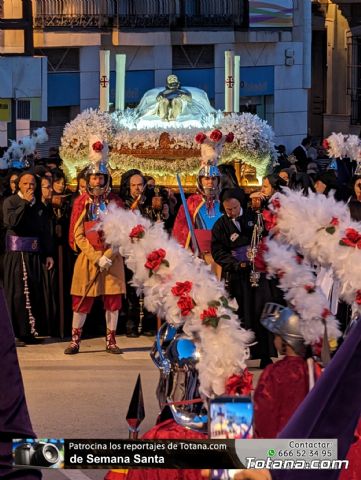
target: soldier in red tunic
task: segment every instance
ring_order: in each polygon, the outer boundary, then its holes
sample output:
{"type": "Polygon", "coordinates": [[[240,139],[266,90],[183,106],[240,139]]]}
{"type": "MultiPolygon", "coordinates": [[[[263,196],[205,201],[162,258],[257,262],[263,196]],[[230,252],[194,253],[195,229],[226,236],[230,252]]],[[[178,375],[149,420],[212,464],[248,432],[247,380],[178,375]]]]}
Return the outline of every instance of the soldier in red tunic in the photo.
{"type": "MultiPolygon", "coordinates": [[[[223,146],[225,142],[229,143],[233,141],[233,133],[223,135],[220,130],[214,130],[208,136],[203,133],[197,134],[195,138],[196,142],[201,144],[201,168],[198,174],[197,183],[197,193],[190,196],[187,200],[187,204],[199,249],[202,254],[210,252],[211,236],[211,230],[216,221],[220,218],[221,214],[220,209],[220,203],[218,197],[220,189],[220,177],[221,175],[217,166],[223,146]]],[[[172,234],[183,247],[187,248],[190,246],[191,235],[189,230],[183,204],[179,210],[175,221],[172,234]]]]}
{"type": "Polygon", "coordinates": [[[69,345],[65,350],[64,354],[75,354],[79,352],[82,330],[87,315],[91,310],[95,297],[102,296],[104,304],[107,330],[106,337],[106,352],[114,354],[122,353],[116,342],[115,337],[119,311],[122,305],[122,295],[125,291],[125,284],[123,259],[118,252],[114,251],[105,244],[102,238],[102,232],[96,229],[100,219],[100,215],[106,211],[109,202],[113,201],[119,206],[124,206],[120,198],[110,192],[110,175],[107,169],[106,161],[108,150],[106,145],[97,138],[90,137],[90,165],[86,172],[87,192],[75,200],[73,207],[70,224],[69,239],[71,247],[79,253],[75,265],[71,288],[73,312],[72,339],[69,345]]]}

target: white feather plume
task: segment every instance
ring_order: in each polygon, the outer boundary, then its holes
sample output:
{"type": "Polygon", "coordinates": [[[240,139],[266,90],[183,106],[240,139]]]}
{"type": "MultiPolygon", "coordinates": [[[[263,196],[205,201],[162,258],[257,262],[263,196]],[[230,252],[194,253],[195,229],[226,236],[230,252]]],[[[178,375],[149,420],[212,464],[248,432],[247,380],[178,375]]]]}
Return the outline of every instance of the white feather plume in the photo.
{"type": "Polygon", "coordinates": [[[340,241],[346,234],[347,228],[352,228],[361,233],[361,223],[351,220],[348,206],[342,202],[337,202],[332,195],[328,196],[311,192],[306,197],[300,192],[285,189],[284,193],[275,195],[281,205],[277,212],[277,227],[279,234],[277,240],[293,246],[310,261],[324,267],[332,267],[336,278],[340,280],[342,287],[341,298],[351,304],[355,301],[361,286],[361,271],[360,267],[361,249],[341,245],[340,241]],[[336,223],[334,233],[328,233],[326,228],[330,226],[332,221],[336,223]]]}
{"type": "Polygon", "coordinates": [[[248,345],[253,341],[253,332],[240,328],[237,314],[223,306],[218,306],[218,315],[229,315],[229,319],[220,319],[217,329],[203,325],[199,315],[209,307],[208,302],[218,300],[223,296],[228,298],[224,283],[217,280],[208,266],[196,259],[165,232],[162,224],[158,223],[152,225],[149,220],[135,213],[111,205],[107,212],[103,217],[100,227],[104,233],[106,241],[114,249],[118,248],[127,265],[133,272],[133,285],[144,293],[146,308],[173,325],[182,325],[185,333],[197,339],[200,356],[197,366],[199,374],[201,392],[209,397],[224,394],[226,381],[230,375],[240,373],[246,366],[246,360],[249,356],[248,345]],[[175,283],[187,280],[192,282],[191,296],[196,304],[190,315],[183,318],[177,304],[178,298],[170,292],[175,283]],[[149,271],[145,266],[147,254],[162,247],[166,252],[166,260],[171,264],[169,268],[162,265],[156,273],[149,277],[149,271]],[[133,241],[129,236],[131,229],[139,224],[146,230],[143,239],[133,241]]]}

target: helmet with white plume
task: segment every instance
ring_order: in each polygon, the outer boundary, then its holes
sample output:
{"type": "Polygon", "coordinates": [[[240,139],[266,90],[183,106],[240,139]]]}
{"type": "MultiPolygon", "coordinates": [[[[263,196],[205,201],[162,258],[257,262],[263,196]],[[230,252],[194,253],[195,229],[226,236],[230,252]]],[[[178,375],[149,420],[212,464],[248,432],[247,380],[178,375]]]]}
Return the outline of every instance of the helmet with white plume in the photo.
{"type": "Polygon", "coordinates": [[[89,138],[89,153],[88,158],[90,162],[85,172],[85,176],[87,184],[87,190],[90,195],[95,197],[106,196],[110,191],[110,174],[108,168],[108,162],[109,148],[107,142],[102,141],[97,135],[91,135],[89,138]],[[90,185],[90,175],[104,175],[104,181],[103,185],[94,187],[90,185]]]}
{"type": "Polygon", "coordinates": [[[207,197],[215,197],[219,194],[220,180],[220,173],[217,165],[218,165],[224,144],[232,142],[234,137],[233,133],[229,133],[225,135],[218,129],[216,129],[207,134],[201,132],[196,135],[195,141],[201,145],[201,168],[198,174],[197,181],[197,186],[200,193],[207,197]],[[204,186],[202,179],[207,178],[217,179],[217,182],[212,182],[212,186],[204,186]]]}
{"type": "Polygon", "coordinates": [[[10,145],[9,147],[0,161],[0,169],[26,169],[32,166],[33,161],[32,156],[34,155],[37,144],[45,143],[48,139],[48,135],[44,126],[33,131],[32,136],[26,136],[17,141],[10,140],[10,145]]]}

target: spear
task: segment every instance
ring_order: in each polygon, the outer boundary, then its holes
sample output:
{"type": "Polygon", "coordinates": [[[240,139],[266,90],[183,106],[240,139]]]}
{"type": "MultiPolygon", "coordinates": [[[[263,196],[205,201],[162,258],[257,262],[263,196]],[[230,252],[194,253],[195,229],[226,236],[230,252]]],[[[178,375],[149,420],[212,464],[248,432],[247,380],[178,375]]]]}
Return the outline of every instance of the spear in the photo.
{"type": "Polygon", "coordinates": [[[140,424],[144,420],[145,416],[144,404],[142,388],[141,381],[141,377],[139,373],[132,396],[130,402],[126,419],[128,424],[129,432],[129,438],[134,440],[138,438],[140,424]]]}
{"type": "Polygon", "coordinates": [[[194,229],[190,215],[187,202],[186,199],[179,174],[176,175],[176,176],[180,194],[184,210],[188,228],[191,236],[191,239],[193,250],[195,257],[199,257],[199,249],[195,234],[194,229]]]}

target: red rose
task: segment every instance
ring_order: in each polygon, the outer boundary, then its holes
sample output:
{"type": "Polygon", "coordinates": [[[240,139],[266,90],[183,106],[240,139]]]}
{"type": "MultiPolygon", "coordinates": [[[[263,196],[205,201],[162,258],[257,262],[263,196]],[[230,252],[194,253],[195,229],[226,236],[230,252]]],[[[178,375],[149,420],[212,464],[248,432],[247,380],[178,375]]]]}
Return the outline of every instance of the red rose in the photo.
{"type": "Polygon", "coordinates": [[[356,247],[356,244],[348,239],[349,238],[345,237],[341,239],[339,243],[340,243],[340,245],[344,246],[348,246],[354,248],[356,247]]]}
{"type": "Polygon", "coordinates": [[[196,143],[201,144],[202,144],[207,137],[203,132],[198,133],[195,137],[195,139],[196,143]]]}
{"type": "Polygon", "coordinates": [[[145,267],[152,271],[157,271],[164,260],[164,259],[166,255],[166,251],[163,249],[159,249],[154,251],[147,255],[147,262],[145,263],[145,267]]]}
{"type": "Polygon", "coordinates": [[[357,290],[356,295],[356,296],[355,300],[358,305],[361,305],[361,290],[357,290]]]}
{"type": "Polygon", "coordinates": [[[222,133],[219,129],[216,129],[212,131],[209,137],[213,142],[219,142],[222,138],[223,134],[222,133]]]}
{"type": "Polygon", "coordinates": [[[351,228],[347,228],[345,232],[346,233],[346,237],[352,242],[356,243],[359,239],[360,241],[360,234],[355,229],[351,228]]]}
{"type": "Polygon", "coordinates": [[[280,200],[277,198],[275,198],[271,200],[271,203],[275,209],[279,209],[281,206],[280,200]]]}
{"type": "Polygon", "coordinates": [[[130,238],[143,238],[144,236],[145,230],[143,226],[139,224],[140,225],[134,226],[129,235],[130,238]]]}
{"type": "Polygon", "coordinates": [[[268,231],[272,230],[277,224],[277,216],[267,209],[265,209],[264,211],[263,209],[262,215],[265,222],[265,226],[267,230],[268,231]]]}
{"type": "Polygon", "coordinates": [[[297,264],[300,264],[298,265],[302,264],[303,260],[303,256],[302,256],[298,254],[298,255],[295,256],[295,261],[296,259],[297,264]]]}
{"type": "Polygon", "coordinates": [[[330,148],[330,145],[327,139],[324,139],[322,143],[323,148],[327,150],[330,148]]]}
{"type": "Polygon", "coordinates": [[[200,316],[201,320],[203,321],[209,318],[217,318],[217,308],[213,307],[209,307],[208,309],[204,310],[203,311],[200,316]]]}
{"type": "Polygon", "coordinates": [[[184,281],[186,282],[176,282],[176,286],[172,287],[171,291],[174,296],[178,296],[180,297],[189,293],[191,293],[190,292],[192,288],[192,282],[188,281],[184,281]]]}
{"type": "Polygon", "coordinates": [[[331,315],[331,311],[327,308],[324,308],[322,313],[321,316],[324,320],[325,319],[329,316],[331,315]]]}
{"type": "Polygon", "coordinates": [[[192,298],[188,295],[184,295],[182,296],[181,296],[177,303],[177,305],[181,311],[181,315],[184,316],[188,316],[191,312],[194,307],[194,303],[192,298]]]}
{"type": "Polygon", "coordinates": [[[101,152],[103,150],[104,146],[102,142],[98,141],[92,144],[92,149],[96,152],[101,152]]]}
{"type": "Polygon", "coordinates": [[[228,143],[232,143],[234,139],[234,135],[233,132],[229,132],[226,136],[225,138],[225,142],[228,143]]]}
{"type": "Polygon", "coordinates": [[[330,224],[330,225],[334,226],[338,226],[339,224],[339,219],[336,217],[332,217],[330,224]]]}
{"type": "Polygon", "coordinates": [[[345,232],[346,236],[341,239],[340,242],[341,245],[345,245],[354,248],[356,247],[361,248],[361,235],[355,229],[351,228],[347,228],[345,232]]]}
{"type": "Polygon", "coordinates": [[[243,374],[235,374],[228,378],[225,388],[225,395],[249,395],[253,389],[252,384],[253,374],[249,372],[247,368],[243,372],[243,374]]]}
{"type": "Polygon", "coordinates": [[[308,294],[309,293],[314,293],[315,291],[315,286],[311,284],[307,284],[305,285],[304,286],[304,287],[308,294]]]}

